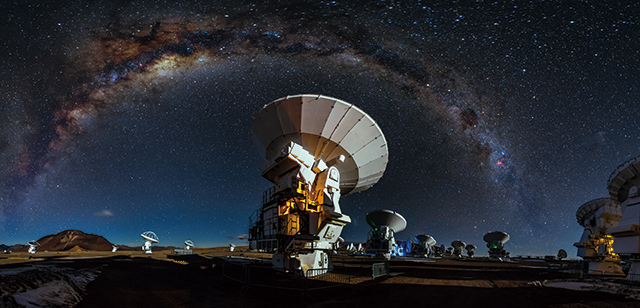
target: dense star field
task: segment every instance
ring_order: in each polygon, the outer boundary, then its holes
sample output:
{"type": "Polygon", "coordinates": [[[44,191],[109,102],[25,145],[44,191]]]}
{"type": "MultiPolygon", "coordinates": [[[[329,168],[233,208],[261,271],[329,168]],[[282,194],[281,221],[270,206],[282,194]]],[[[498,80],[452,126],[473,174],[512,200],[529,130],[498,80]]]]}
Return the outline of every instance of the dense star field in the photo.
{"type": "Polygon", "coordinates": [[[244,243],[233,237],[248,233],[249,216],[257,209],[270,182],[260,176],[261,160],[251,140],[251,122],[263,105],[290,94],[319,94],[336,97],[358,106],[378,122],[388,142],[389,162],[383,178],[370,190],[341,198],[342,211],[353,219],[341,235],[348,241],[365,241],[369,228],[363,217],[377,208],[396,210],[408,220],[408,228],[396,236],[403,240],[425,232],[447,246],[456,238],[479,247],[478,254],[487,252],[481,236],[492,230],[505,231],[512,236],[505,248],[513,254],[553,254],[564,248],[573,258],[582,229],[574,219],[577,208],[589,200],[609,196],[605,180],[619,164],[640,154],[639,53],[639,6],[633,1],[512,1],[274,1],[259,3],[233,1],[140,1],[128,4],[99,1],[67,1],[60,3],[18,1],[0,4],[0,17],[5,21],[0,28],[0,244],[25,243],[68,228],[101,235],[116,244],[140,245],[142,232],[152,230],[160,237],[160,245],[178,245],[190,238],[197,247],[244,243]]]}

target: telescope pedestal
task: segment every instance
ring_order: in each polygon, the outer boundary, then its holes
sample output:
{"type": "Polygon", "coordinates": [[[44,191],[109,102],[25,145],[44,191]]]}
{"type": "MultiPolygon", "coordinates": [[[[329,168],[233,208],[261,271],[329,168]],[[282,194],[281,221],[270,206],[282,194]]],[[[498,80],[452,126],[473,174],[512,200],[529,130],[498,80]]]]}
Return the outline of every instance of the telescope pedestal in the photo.
{"type": "Polygon", "coordinates": [[[331,271],[333,267],[329,258],[326,252],[320,250],[316,250],[308,253],[297,253],[291,254],[277,253],[273,255],[272,262],[274,269],[285,272],[300,272],[307,277],[313,277],[331,271]]]}
{"type": "Polygon", "coordinates": [[[629,271],[627,275],[627,280],[638,281],[640,281],[640,260],[635,260],[631,265],[629,271]]]}
{"type": "Polygon", "coordinates": [[[619,263],[609,260],[596,260],[594,261],[589,261],[589,267],[588,274],[593,275],[619,276],[625,276],[619,263]]]}

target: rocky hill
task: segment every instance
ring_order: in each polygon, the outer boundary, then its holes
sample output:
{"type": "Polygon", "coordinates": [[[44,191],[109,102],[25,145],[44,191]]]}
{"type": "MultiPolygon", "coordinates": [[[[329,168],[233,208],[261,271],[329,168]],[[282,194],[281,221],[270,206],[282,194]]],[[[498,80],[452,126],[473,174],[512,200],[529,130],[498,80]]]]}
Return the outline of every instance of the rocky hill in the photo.
{"type": "MultiPolygon", "coordinates": [[[[69,229],[71,230],[65,230],[53,235],[48,235],[36,241],[41,245],[36,249],[40,252],[49,251],[67,251],[73,249],[76,251],[92,250],[90,251],[111,251],[113,244],[100,235],[90,234],[85,233],[79,230],[69,229]]],[[[24,246],[20,251],[27,250],[29,246],[24,246]]]]}

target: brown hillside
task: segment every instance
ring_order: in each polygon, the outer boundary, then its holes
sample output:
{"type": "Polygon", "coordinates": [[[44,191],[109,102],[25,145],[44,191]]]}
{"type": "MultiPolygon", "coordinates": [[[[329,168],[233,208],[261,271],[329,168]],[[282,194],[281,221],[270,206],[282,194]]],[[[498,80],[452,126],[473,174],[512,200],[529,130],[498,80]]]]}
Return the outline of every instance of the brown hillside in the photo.
{"type": "Polygon", "coordinates": [[[85,233],[79,230],[70,229],[61,232],[57,234],[45,236],[37,241],[41,245],[36,249],[40,252],[47,251],[67,251],[76,247],[83,250],[102,251],[112,251],[112,243],[111,243],[103,237],[99,235],[85,233]]]}
{"type": "Polygon", "coordinates": [[[69,252],[82,252],[87,251],[87,250],[80,247],[76,245],[72,248],[66,251],[69,252]]]}

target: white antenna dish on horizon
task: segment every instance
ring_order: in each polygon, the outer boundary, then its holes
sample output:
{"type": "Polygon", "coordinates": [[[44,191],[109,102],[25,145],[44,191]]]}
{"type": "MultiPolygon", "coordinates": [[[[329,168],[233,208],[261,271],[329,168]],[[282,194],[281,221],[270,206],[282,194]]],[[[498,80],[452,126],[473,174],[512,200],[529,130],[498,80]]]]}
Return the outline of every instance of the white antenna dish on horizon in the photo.
{"type": "Polygon", "coordinates": [[[367,247],[367,253],[373,253],[379,258],[390,259],[391,255],[395,253],[395,248],[396,244],[395,237],[395,233],[399,232],[405,229],[407,225],[405,218],[397,212],[389,210],[376,210],[366,214],[366,222],[374,229],[368,234],[367,247]]]}
{"type": "Polygon", "coordinates": [[[415,252],[414,255],[423,256],[431,256],[433,247],[435,246],[437,242],[436,241],[432,236],[424,234],[420,234],[416,236],[415,237],[415,238],[418,243],[418,247],[415,252]]]}
{"type": "Polygon", "coordinates": [[[194,243],[190,240],[186,240],[184,243],[185,245],[185,249],[188,250],[192,249],[194,247],[194,243]]]}
{"type": "Polygon", "coordinates": [[[476,246],[472,244],[469,244],[465,246],[466,251],[467,249],[467,254],[469,257],[473,257],[474,256],[474,252],[477,248],[476,246]]]}
{"type": "Polygon", "coordinates": [[[456,240],[451,243],[451,244],[453,247],[454,248],[452,253],[456,258],[460,258],[462,255],[463,250],[466,246],[466,243],[465,243],[460,240],[456,240]]]}
{"type": "Polygon", "coordinates": [[[38,246],[40,246],[40,244],[36,241],[29,241],[28,244],[30,246],[28,250],[28,253],[34,254],[35,253],[38,246]]]}
{"type": "Polygon", "coordinates": [[[434,246],[436,243],[436,241],[432,236],[423,234],[420,234],[415,237],[419,244],[420,243],[424,243],[429,246],[434,246]]]}
{"type": "Polygon", "coordinates": [[[557,258],[561,260],[567,258],[568,256],[567,252],[563,249],[561,249],[558,251],[557,258]]]}
{"type": "Polygon", "coordinates": [[[376,210],[371,212],[366,215],[366,220],[369,225],[374,229],[386,226],[393,230],[395,233],[402,231],[406,228],[407,224],[406,219],[396,211],[386,210],[376,210]]]}
{"type": "Polygon", "coordinates": [[[510,238],[510,237],[507,233],[500,231],[493,231],[488,233],[483,237],[483,238],[485,242],[489,243],[496,242],[506,243],[510,238]]]}
{"type": "Polygon", "coordinates": [[[507,257],[509,253],[504,250],[504,243],[509,242],[510,237],[507,233],[500,231],[493,231],[487,233],[483,238],[486,243],[487,241],[487,248],[489,248],[489,256],[492,258],[496,258],[500,260],[503,258],[507,257]]]}
{"type": "Polygon", "coordinates": [[[118,247],[116,245],[112,245],[112,252],[116,253],[115,252],[117,251],[118,247]]]}
{"type": "Polygon", "coordinates": [[[158,237],[154,232],[150,231],[146,231],[141,234],[141,236],[145,239],[145,243],[143,244],[142,249],[146,253],[152,253],[152,252],[151,248],[152,244],[160,242],[158,237]]]}
{"type": "Polygon", "coordinates": [[[229,251],[234,251],[234,250],[236,246],[235,244],[229,244],[230,248],[229,246],[229,251]]]}

